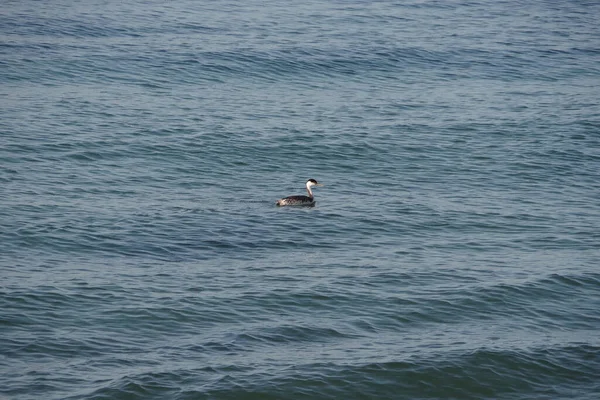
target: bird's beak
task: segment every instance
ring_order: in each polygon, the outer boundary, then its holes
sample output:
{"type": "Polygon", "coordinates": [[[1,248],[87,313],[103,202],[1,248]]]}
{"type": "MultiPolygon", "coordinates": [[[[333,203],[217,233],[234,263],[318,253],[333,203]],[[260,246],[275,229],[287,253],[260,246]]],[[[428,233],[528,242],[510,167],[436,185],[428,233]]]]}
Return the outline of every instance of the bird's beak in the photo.
{"type": "Polygon", "coordinates": [[[324,184],[319,183],[314,186],[319,186],[320,187],[324,186],[324,184]]]}

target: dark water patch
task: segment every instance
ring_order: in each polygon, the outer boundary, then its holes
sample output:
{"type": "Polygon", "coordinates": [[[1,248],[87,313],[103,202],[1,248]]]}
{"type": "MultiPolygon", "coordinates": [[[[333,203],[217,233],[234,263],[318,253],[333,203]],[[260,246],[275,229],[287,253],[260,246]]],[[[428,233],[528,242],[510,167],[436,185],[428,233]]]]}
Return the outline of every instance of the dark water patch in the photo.
{"type": "Polygon", "coordinates": [[[545,348],[529,351],[499,351],[484,349],[462,354],[445,354],[438,359],[418,358],[402,361],[394,361],[361,365],[311,364],[284,369],[277,373],[255,374],[237,370],[210,369],[180,370],[170,373],[147,373],[134,376],[125,376],[107,387],[95,391],[94,398],[120,398],[124,396],[137,398],[154,394],[161,395],[168,393],[178,399],[199,398],[294,398],[362,398],[375,396],[379,398],[395,398],[399,395],[415,398],[525,398],[551,396],[555,398],[567,398],[575,392],[582,394],[580,398],[591,399],[597,392],[597,369],[598,349],[591,346],[569,346],[551,351],[545,348]],[[592,368],[580,366],[583,360],[592,368]]]}
{"type": "Polygon", "coordinates": [[[236,337],[235,341],[239,343],[245,343],[244,347],[248,347],[250,343],[254,342],[260,344],[270,345],[282,343],[299,342],[321,343],[342,338],[349,336],[331,328],[323,328],[295,326],[281,326],[270,329],[261,328],[259,331],[240,334],[236,337]]]}

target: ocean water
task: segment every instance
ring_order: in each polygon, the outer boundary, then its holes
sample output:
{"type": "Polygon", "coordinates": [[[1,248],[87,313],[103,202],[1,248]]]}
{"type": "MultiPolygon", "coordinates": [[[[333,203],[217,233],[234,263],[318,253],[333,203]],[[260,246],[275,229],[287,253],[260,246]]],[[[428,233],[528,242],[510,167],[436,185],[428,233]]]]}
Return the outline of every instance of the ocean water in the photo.
{"type": "Polygon", "coordinates": [[[0,22],[0,399],[600,399],[600,3],[593,1],[304,1],[64,1],[3,1],[0,22]],[[322,182],[313,208],[277,208],[275,202],[279,197],[302,193],[308,177],[322,182]]]}

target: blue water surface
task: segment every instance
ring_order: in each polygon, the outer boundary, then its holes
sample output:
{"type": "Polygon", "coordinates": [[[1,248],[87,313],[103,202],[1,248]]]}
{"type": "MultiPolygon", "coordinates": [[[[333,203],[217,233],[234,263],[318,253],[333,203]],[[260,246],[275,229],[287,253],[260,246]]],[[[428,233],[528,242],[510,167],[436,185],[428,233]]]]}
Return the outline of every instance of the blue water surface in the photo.
{"type": "Polygon", "coordinates": [[[291,3],[280,1],[46,1],[4,1],[0,21],[0,398],[13,399],[594,399],[600,397],[600,27],[600,3],[589,1],[312,1],[291,3]],[[277,208],[276,199],[303,192],[308,177],[326,185],[315,189],[315,208],[277,208]]]}

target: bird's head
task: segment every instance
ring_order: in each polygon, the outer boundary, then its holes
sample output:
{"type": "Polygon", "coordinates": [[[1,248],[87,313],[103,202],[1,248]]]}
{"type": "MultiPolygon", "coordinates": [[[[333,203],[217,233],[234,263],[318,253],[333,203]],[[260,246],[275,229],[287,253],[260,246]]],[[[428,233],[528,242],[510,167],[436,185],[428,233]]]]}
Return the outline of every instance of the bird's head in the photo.
{"type": "Polygon", "coordinates": [[[308,179],[306,183],[306,187],[309,188],[315,186],[322,186],[324,185],[319,183],[314,179],[308,179]]]}

